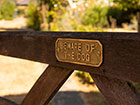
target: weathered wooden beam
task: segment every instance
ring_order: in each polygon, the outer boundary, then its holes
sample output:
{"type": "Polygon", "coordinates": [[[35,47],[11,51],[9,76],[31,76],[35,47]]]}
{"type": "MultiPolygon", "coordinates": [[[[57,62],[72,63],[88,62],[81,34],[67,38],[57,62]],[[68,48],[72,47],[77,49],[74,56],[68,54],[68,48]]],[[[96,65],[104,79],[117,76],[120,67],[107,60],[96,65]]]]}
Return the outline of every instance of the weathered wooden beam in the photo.
{"type": "Polygon", "coordinates": [[[19,105],[7,99],[0,97],[0,105],[19,105]]]}
{"type": "Polygon", "coordinates": [[[46,63],[57,66],[58,67],[70,68],[74,70],[81,70],[102,75],[104,75],[121,79],[129,81],[130,80],[137,82],[140,82],[140,33],[108,33],[80,32],[19,32],[15,31],[17,32],[0,32],[0,54],[4,55],[9,56],[26,59],[39,62],[46,63]],[[103,46],[103,63],[98,68],[96,67],[87,66],[78,64],[66,63],[58,61],[55,54],[55,43],[58,38],[65,38],[84,39],[95,40],[99,40],[103,46]]]}
{"type": "Polygon", "coordinates": [[[52,66],[49,66],[40,77],[32,88],[23,101],[21,105],[47,105],[49,102],[57,92],[60,88],[65,82],[71,74],[73,71],[74,70],[60,68],[52,66]]]}
{"type": "Polygon", "coordinates": [[[97,86],[105,98],[109,105],[140,105],[140,98],[135,92],[129,83],[125,81],[117,79],[111,78],[104,76],[92,74],[91,75],[97,86]]]}

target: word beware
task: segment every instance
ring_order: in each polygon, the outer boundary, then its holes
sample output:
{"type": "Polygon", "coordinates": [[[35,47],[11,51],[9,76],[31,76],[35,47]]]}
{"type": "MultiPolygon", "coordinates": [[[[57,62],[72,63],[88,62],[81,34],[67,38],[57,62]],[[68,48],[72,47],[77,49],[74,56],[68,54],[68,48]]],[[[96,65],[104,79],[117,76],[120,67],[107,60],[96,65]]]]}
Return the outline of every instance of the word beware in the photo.
{"type": "Polygon", "coordinates": [[[92,40],[76,39],[60,38],[58,38],[55,45],[56,51],[55,49],[56,55],[56,57],[58,61],[72,63],[84,65],[93,66],[95,67],[99,67],[102,62],[102,47],[101,43],[97,40],[92,40]]]}

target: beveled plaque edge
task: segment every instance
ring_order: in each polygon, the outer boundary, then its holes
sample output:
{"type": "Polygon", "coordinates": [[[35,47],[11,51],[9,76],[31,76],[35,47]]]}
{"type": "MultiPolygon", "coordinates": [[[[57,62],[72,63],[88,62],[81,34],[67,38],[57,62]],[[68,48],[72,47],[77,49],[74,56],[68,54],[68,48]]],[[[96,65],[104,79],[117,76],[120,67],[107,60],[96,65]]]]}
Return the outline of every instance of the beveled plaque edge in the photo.
{"type": "Polygon", "coordinates": [[[103,59],[103,47],[100,41],[98,40],[94,40],[96,42],[98,42],[98,43],[101,47],[101,60],[99,64],[97,65],[88,64],[77,62],[76,62],[72,61],[74,62],[70,61],[58,59],[60,58],[58,57],[56,49],[57,49],[56,46],[57,46],[57,42],[60,40],[78,40],[76,41],[81,40],[87,41],[85,40],[87,40],[91,42],[93,41],[93,40],[85,39],[81,39],[67,38],[57,38],[56,42],[55,43],[55,55],[58,61],[65,63],[69,63],[73,64],[82,65],[96,67],[100,67],[101,63],[102,65],[103,59]]]}

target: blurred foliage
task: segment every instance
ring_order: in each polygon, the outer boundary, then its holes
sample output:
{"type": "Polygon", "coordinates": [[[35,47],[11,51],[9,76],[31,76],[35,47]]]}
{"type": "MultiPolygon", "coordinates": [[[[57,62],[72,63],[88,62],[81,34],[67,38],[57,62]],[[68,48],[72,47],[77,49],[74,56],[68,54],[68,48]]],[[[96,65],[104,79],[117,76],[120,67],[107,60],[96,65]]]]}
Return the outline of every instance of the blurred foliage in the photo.
{"type": "Polygon", "coordinates": [[[5,1],[1,1],[0,6],[0,19],[12,20],[13,18],[14,13],[16,8],[16,5],[12,2],[9,0],[3,0],[5,1]]]}
{"type": "Polygon", "coordinates": [[[48,30],[52,29],[51,28],[51,23],[55,20],[53,19],[57,19],[59,17],[58,14],[59,13],[60,14],[63,10],[63,6],[64,8],[67,4],[67,1],[65,0],[40,0],[40,6],[43,19],[43,22],[46,23],[47,21],[48,25],[48,30]],[[44,18],[45,16],[45,20],[44,18]]]}
{"type": "Polygon", "coordinates": [[[44,5],[44,4],[48,5],[48,11],[55,10],[59,10],[57,9],[61,8],[61,6],[65,5],[66,1],[67,0],[40,0],[40,6],[44,5]]]}
{"type": "Polygon", "coordinates": [[[140,83],[131,82],[133,83],[130,83],[134,86],[138,94],[140,95],[140,83]]]}
{"type": "Polygon", "coordinates": [[[108,15],[108,20],[110,23],[109,17],[110,19],[110,15],[113,19],[114,18],[118,20],[120,19],[122,11],[123,10],[117,7],[110,7],[108,10],[107,17],[108,15]]]}
{"type": "MultiPolygon", "coordinates": [[[[117,26],[122,26],[123,23],[131,23],[131,21],[133,18],[135,14],[135,10],[137,7],[138,0],[128,0],[128,1],[124,3],[125,0],[113,0],[114,4],[111,6],[105,6],[105,7],[102,5],[89,5],[88,7],[83,4],[84,5],[80,5],[78,4],[77,8],[71,8],[66,0],[40,0],[40,2],[34,6],[32,7],[28,6],[30,7],[28,8],[32,10],[28,10],[27,17],[29,17],[28,22],[31,24],[27,25],[31,28],[33,27],[34,30],[48,30],[57,31],[61,30],[70,31],[82,31],[87,32],[96,31],[103,31],[102,27],[109,27],[110,24],[111,26],[113,22],[110,19],[115,20],[117,26]],[[127,9],[125,9],[125,3],[128,3],[130,6],[127,5],[127,9]],[[133,7],[133,5],[136,4],[136,6],[133,7]],[[34,9],[31,8],[35,7],[34,8],[34,9]]],[[[95,0],[91,0],[92,2],[95,0]]]]}
{"type": "Polygon", "coordinates": [[[94,27],[102,27],[107,25],[108,24],[107,17],[108,8],[107,7],[95,6],[94,7],[87,10],[82,18],[82,23],[85,25],[90,25],[94,27]]]}
{"type": "Polygon", "coordinates": [[[127,24],[131,23],[131,20],[135,17],[137,12],[140,11],[140,0],[113,0],[114,4],[114,5],[109,8],[108,12],[107,16],[108,14],[108,20],[110,24],[110,22],[109,17],[112,16],[112,18],[116,19],[117,21],[117,25],[120,26],[123,24],[121,23],[129,23],[127,24]]]}
{"type": "Polygon", "coordinates": [[[25,14],[25,9],[19,8],[18,9],[18,16],[21,16],[25,14]]]}
{"type": "Polygon", "coordinates": [[[36,30],[40,30],[41,28],[41,22],[40,11],[39,10],[36,2],[31,2],[28,7],[27,12],[27,24],[28,28],[30,28],[36,30]]]}
{"type": "Polygon", "coordinates": [[[78,24],[72,24],[73,30],[79,32],[104,32],[104,30],[102,28],[98,27],[94,27],[90,25],[86,25],[78,24]]]}
{"type": "Polygon", "coordinates": [[[92,78],[88,72],[78,71],[76,72],[76,76],[80,77],[82,79],[80,80],[83,84],[87,83],[85,84],[93,84],[94,82],[92,78]]]}
{"type": "Polygon", "coordinates": [[[126,11],[131,10],[140,10],[140,0],[113,0],[113,2],[117,4],[119,7],[120,8],[126,11]]]}
{"type": "Polygon", "coordinates": [[[129,11],[125,11],[119,7],[117,6],[111,6],[113,7],[109,7],[108,10],[107,16],[108,18],[108,22],[111,24],[110,16],[111,17],[115,19],[116,19],[116,23],[119,27],[120,25],[121,27],[122,23],[130,23],[131,22],[131,18],[132,20],[134,15],[130,14],[130,12],[129,11]]]}
{"type": "Polygon", "coordinates": [[[54,22],[54,21],[60,18],[59,17],[62,13],[63,15],[64,10],[63,12],[64,9],[63,9],[67,4],[65,3],[68,3],[64,0],[40,0],[39,3],[33,2],[30,3],[28,7],[27,14],[27,18],[28,22],[27,20],[28,27],[33,29],[36,30],[52,30],[57,28],[57,25],[52,23],[54,22]],[[50,26],[53,25],[53,27],[50,26]]]}

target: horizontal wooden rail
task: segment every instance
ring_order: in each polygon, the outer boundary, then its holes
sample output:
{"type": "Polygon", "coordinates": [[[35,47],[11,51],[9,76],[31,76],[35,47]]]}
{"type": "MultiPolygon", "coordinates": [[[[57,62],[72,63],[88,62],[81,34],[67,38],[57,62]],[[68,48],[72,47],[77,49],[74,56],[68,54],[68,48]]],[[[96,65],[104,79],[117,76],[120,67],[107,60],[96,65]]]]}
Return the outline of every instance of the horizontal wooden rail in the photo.
{"type": "Polygon", "coordinates": [[[140,82],[140,34],[138,33],[107,33],[101,32],[103,33],[85,32],[20,32],[16,31],[14,32],[0,32],[0,54],[3,55],[9,56],[26,59],[39,62],[46,63],[51,64],[49,65],[65,68],[70,68],[74,70],[78,70],[89,71],[87,72],[103,75],[128,81],[131,81],[140,82]],[[81,39],[98,40],[102,43],[103,47],[103,63],[99,66],[101,67],[94,67],[77,64],[59,62],[56,57],[55,52],[55,43],[58,38],[66,38],[81,39]]]}

